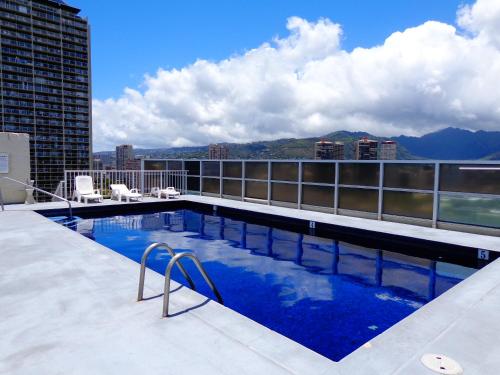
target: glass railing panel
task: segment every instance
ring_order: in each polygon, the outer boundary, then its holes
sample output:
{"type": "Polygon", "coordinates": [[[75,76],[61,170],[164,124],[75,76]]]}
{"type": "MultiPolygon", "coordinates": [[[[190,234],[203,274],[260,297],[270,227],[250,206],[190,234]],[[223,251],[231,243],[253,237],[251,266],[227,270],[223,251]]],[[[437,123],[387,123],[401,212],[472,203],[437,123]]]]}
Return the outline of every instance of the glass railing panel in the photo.
{"type": "Polygon", "coordinates": [[[187,174],[190,175],[200,175],[200,162],[198,161],[185,161],[185,169],[187,170],[187,174]]]}
{"type": "Polygon", "coordinates": [[[241,178],[242,176],[242,162],[236,162],[230,161],[232,162],[223,162],[223,175],[224,177],[237,178],[241,178]]]}
{"type": "Polygon", "coordinates": [[[220,180],[217,178],[203,178],[203,192],[216,194],[220,194],[220,180]]]}
{"type": "Polygon", "coordinates": [[[144,169],[147,170],[166,170],[166,161],[162,160],[155,161],[149,160],[144,160],[144,169]]]}
{"type": "Polygon", "coordinates": [[[223,194],[228,195],[241,197],[242,191],[242,181],[240,180],[223,180],[223,194]]]}
{"type": "Polygon", "coordinates": [[[312,185],[302,184],[302,203],[308,205],[324,207],[333,207],[334,203],[334,188],[329,186],[312,185]]]}
{"type": "Polygon", "coordinates": [[[267,180],[268,178],[268,163],[266,162],[246,162],[245,167],[245,177],[249,179],[254,179],[267,180]]]}
{"type": "Polygon", "coordinates": [[[318,183],[335,184],[335,163],[331,163],[323,162],[325,163],[304,162],[302,165],[303,170],[302,173],[302,181],[305,182],[318,183]]]}
{"type": "Polygon", "coordinates": [[[372,186],[379,186],[379,163],[340,163],[340,184],[345,185],[372,186]]]}
{"type": "Polygon", "coordinates": [[[384,187],[409,189],[424,190],[433,190],[434,186],[434,164],[418,164],[386,163],[384,168],[384,187]]]}
{"type": "Polygon", "coordinates": [[[203,176],[212,176],[216,177],[220,176],[220,162],[218,161],[203,161],[202,164],[202,170],[203,176]]]}
{"type": "Polygon", "coordinates": [[[406,192],[396,191],[385,191],[383,197],[383,213],[393,215],[428,219],[432,219],[433,205],[433,195],[425,193],[406,192]]]}
{"type": "Polygon", "coordinates": [[[438,217],[439,221],[490,227],[500,228],[500,198],[478,197],[463,195],[447,195],[441,194],[439,202],[439,213],[438,217]]]}
{"type": "Polygon", "coordinates": [[[245,188],[245,197],[259,199],[267,200],[268,198],[268,186],[267,182],[251,181],[246,181],[245,188]]]}
{"type": "Polygon", "coordinates": [[[271,162],[271,179],[274,180],[285,181],[289,181],[298,182],[298,163],[294,162],[271,162]]]}
{"type": "Polygon", "coordinates": [[[440,172],[440,191],[465,192],[488,194],[495,194],[500,195],[500,170],[497,164],[497,170],[491,169],[496,166],[487,164],[479,165],[455,164],[442,164],[440,172]]]}
{"type": "Polygon", "coordinates": [[[378,212],[378,190],[371,189],[349,188],[339,188],[339,208],[344,209],[359,211],[370,212],[378,212]]]}
{"type": "Polygon", "coordinates": [[[182,170],[182,161],[180,160],[170,160],[166,162],[168,163],[167,164],[168,170],[182,170]]]}
{"type": "Polygon", "coordinates": [[[271,188],[271,199],[275,201],[288,202],[293,203],[297,203],[298,197],[298,185],[296,184],[276,183],[272,183],[271,188]]]}
{"type": "Polygon", "coordinates": [[[187,190],[198,192],[200,191],[200,181],[199,177],[187,177],[187,190]]]}

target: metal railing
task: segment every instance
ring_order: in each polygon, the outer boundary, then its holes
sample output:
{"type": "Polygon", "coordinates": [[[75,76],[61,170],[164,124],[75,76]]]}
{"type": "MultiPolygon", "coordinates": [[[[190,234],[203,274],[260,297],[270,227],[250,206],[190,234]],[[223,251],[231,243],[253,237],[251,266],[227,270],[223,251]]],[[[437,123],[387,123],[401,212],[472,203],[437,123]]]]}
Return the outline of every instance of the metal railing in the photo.
{"type": "MultiPolygon", "coordinates": [[[[137,301],[143,300],[143,296],[145,279],[145,272],[147,259],[152,251],[157,248],[161,248],[167,251],[172,258],[176,255],[174,251],[168,244],[164,243],[154,243],[146,248],[141,258],[140,276],[138,294],[137,301]]],[[[178,268],[190,285],[192,289],[195,289],[195,284],[187,273],[182,264],[178,263],[178,268]]]]}
{"type": "MultiPolygon", "coordinates": [[[[70,201],[62,197],[46,191],[29,184],[23,182],[9,177],[0,177],[0,178],[16,183],[20,184],[28,188],[30,188],[34,190],[48,195],[52,197],[65,202],[68,204],[69,218],[73,218],[72,210],[72,206],[70,201]]],[[[3,195],[0,187],[0,204],[2,208],[2,212],[4,209],[3,195]]]]}
{"type": "Polygon", "coordinates": [[[177,264],[183,258],[188,258],[192,260],[216,297],[219,303],[223,304],[223,300],[220,294],[215,285],[205,270],[198,258],[193,253],[184,252],[175,255],[170,261],[167,266],[165,273],[164,297],[163,300],[163,308],[162,317],[168,317],[169,299],[170,292],[171,274],[173,266],[177,264]]]}
{"type": "Polygon", "coordinates": [[[165,278],[163,304],[162,315],[164,317],[168,317],[169,301],[171,274],[174,265],[176,265],[190,285],[193,290],[195,289],[195,285],[191,278],[188,274],[185,269],[179,261],[183,258],[188,258],[192,260],[216,297],[219,303],[223,304],[223,300],[218,290],[199,260],[193,253],[185,252],[176,254],[171,247],[164,243],[154,243],[145,250],[141,259],[139,284],[137,301],[143,301],[143,297],[145,277],[145,273],[147,258],[154,249],[159,248],[165,249],[169,254],[172,257],[167,266],[165,272],[165,278]]]}
{"type": "Polygon", "coordinates": [[[75,189],[75,177],[83,175],[87,175],[92,177],[95,189],[100,189],[102,196],[111,196],[110,184],[125,184],[130,189],[136,188],[144,195],[149,194],[153,188],[157,187],[161,189],[168,187],[173,187],[182,194],[186,194],[186,181],[187,171],[181,170],[174,171],[154,170],[65,170],[63,185],[64,197],[70,199],[75,189]]]}
{"type": "Polygon", "coordinates": [[[144,159],[143,168],[152,166],[188,170],[187,177],[188,193],[302,209],[352,216],[430,226],[438,228],[465,230],[476,233],[497,233],[500,228],[500,161],[422,160],[375,160],[369,161],[353,160],[262,160],[154,159],[144,159]]]}

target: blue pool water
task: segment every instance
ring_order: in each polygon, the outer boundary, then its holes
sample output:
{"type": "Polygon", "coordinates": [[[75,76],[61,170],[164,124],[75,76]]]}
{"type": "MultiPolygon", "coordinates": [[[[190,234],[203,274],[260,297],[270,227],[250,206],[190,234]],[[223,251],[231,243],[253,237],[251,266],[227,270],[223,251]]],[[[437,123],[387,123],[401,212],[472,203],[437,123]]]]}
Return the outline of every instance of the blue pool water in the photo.
{"type": "MultiPolygon", "coordinates": [[[[400,254],[377,249],[371,249],[333,240],[306,235],[187,210],[173,212],[79,220],[75,228],[82,234],[138,262],[145,248],[153,242],[166,242],[177,251],[195,251],[220,291],[226,306],[335,361],[339,360],[473,273],[474,269],[400,254]]],[[[162,251],[151,253],[148,267],[163,274],[169,257],[162,251]]],[[[197,290],[208,297],[214,298],[190,261],[184,263],[197,285],[197,290]]],[[[187,285],[178,271],[174,268],[174,279],[187,285]]]]}

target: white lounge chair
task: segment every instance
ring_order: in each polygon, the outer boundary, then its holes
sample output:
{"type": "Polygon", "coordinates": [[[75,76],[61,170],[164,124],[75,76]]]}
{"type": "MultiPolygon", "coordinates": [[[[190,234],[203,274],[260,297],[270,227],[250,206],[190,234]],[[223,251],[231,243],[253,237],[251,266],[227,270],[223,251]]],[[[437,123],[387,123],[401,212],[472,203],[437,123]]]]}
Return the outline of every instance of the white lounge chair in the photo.
{"type": "Polygon", "coordinates": [[[132,199],[138,200],[137,201],[143,197],[138,191],[138,189],[134,188],[130,190],[128,189],[126,185],[122,184],[111,184],[110,187],[112,191],[111,195],[111,199],[116,199],[121,202],[123,196],[124,199],[125,197],[127,204],[132,199]]]}
{"type": "Polygon", "coordinates": [[[153,187],[151,190],[151,194],[152,196],[156,196],[161,199],[164,195],[167,199],[172,198],[178,198],[181,194],[180,192],[176,191],[174,187],[168,187],[165,189],[161,189],[158,187],[153,187]]]}
{"type": "Polygon", "coordinates": [[[83,197],[84,204],[87,204],[89,200],[97,200],[98,202],[102,202],[103,198],[100,193],[99,189],[94,189],[92,177],[88,176],[75,176],[75,189],[73,193],[73,199],[77,199],[78,202],[81,202],[83,197]]]}

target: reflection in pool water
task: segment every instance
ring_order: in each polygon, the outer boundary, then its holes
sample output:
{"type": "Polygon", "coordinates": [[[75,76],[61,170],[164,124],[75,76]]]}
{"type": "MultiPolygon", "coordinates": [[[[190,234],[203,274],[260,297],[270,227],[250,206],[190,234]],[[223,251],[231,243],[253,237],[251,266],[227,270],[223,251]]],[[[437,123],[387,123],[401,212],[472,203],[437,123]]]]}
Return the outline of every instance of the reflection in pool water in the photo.
{"type": "MultiPolygon", "coordinates": [[[[226,218],[206,215],[187,210],[173,212],[79,220],[76,226],[79,232],[112,249],[138,262],[145,248],[153,242],[166,242],[177,251],[194,251],[202,262],[223,296],[225,305],[331,359],[337,361],[444,292],[474,272],[471,268],[399,254],[378,249],[370,249],[343,242],[285,231],[226,218]]],[[[165,252],[152,252],[147,266],[163,274],[169,258],[165,252]]],[[[185,261],[185,265],[198,287],[198,291],[209,297],[213,297],[192,264],[185,261]]],[[[180,274],[175,269],[173,279],[185,283],[180,274]]]]}

